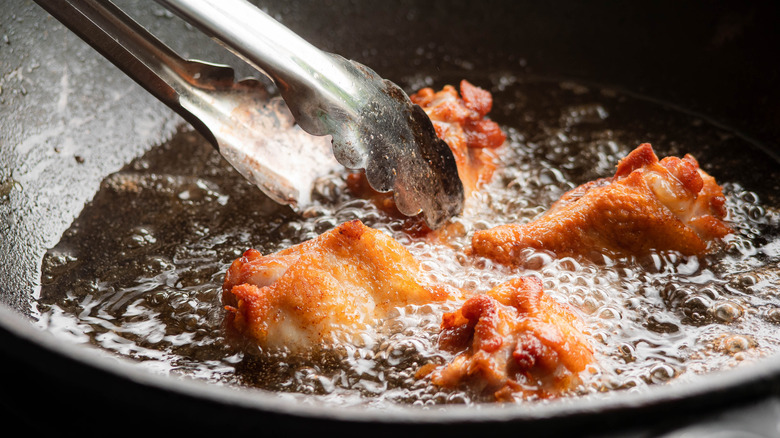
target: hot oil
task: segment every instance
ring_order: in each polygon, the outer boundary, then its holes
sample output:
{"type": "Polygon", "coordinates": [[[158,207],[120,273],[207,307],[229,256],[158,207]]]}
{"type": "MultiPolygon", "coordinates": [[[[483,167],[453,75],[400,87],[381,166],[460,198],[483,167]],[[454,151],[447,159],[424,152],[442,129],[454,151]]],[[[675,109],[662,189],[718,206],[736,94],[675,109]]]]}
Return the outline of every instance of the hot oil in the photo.
{"type": "MultiPolygon", "coordinates": [[[[777,352],[780,342],[773,334],[780,322],[780,253],[777,186],[780,165],[743,138],[704,119],[662,104],[617,91],[567,82],[536,81],[497,74],[468,80],[493,91],[495,105],[490,116],[508,131],[508,143],[499,152],[500,167],[492,182],[471,199],[465,216],[455,219],[459,230],[446,245],[406,236],[399,221],[390,219],[366,201],[354,198],[346,191],[343,174],[318,183],[315,205],[299,213],[275,204],[239,176],[211,147],[188,129],[106,179],[97,195],[43,260],[39,325],[76,342],[90,343],[159,372],[182,374],[203,380],[315,396],[336,404],[433,404],[478,402],[488,399],[463,391],[440,390],[414,375],[424,363],[444,363],[450,356],[436,348],[441,315],[457,304],[404,307],[358,339],[301,357],[233,345],[224,337],[221,285],[226,268],[249,247],[267,254],[315,237],[345,221],[358,219],[395,237],[419,259],[427,275],[476,294],[516,276],[537,275],[554,299],[571,304],[583,317],[599,363],[567,397],[665,384],[758,359],[777,352]],[[539,216],[564,192],[586,181],[612,175],[618,160],[642,142],[651,142],[659,156],[691,154],[725,187],[730,223],[735,230],[712,255],[691,258],[667,252],[623,260],[556,259],[545,253],[530,254],[523,266],[514,270],[463,254],[473,231],[505,223],[525,223],[539,216]]],[[[429,78],[412,78],[410,89],[435,82],[429,78]]],[[[459,78],[439,77],[434,84],[455,83],[459,78]]]]}

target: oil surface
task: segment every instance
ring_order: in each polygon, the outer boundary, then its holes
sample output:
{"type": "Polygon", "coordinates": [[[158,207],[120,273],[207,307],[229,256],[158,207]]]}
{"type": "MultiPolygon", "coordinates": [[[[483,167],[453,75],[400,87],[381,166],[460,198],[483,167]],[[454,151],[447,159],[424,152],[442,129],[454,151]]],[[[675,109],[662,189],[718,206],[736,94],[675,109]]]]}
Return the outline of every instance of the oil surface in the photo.
{"type": "MultiPolygon", "coordinates": [[[[467,78],[494,93],[494,106],[491,115],[508,133],[508,143],[499,151],[499,168],[492,182],[476,194],[464,216],[456,219],[463,231],[447,246],[413,239],[401,232],[401,225],[345,191],[344,173],[322,181],[316,188],[315,205],[299,213],[277,205],[240,177],[209,145],[188,129],[105,179],[98,193],[43,261],[38,324],[72,341],[93,344],[112,353],[137,360],[139,365],[163,373],[174,373],[223,384],[255,387],[285,393],[308,394],[342,405],[479,403],[480,397],[463,391],[441,390],[413,376],[422,364],[449,358],[435,347],[442,313],[449,310],[434,304],[400,309],[360,345],[340,345],[306,358],[238,349],[225,340],[222,325],[221,284],[228,265],[250,247],[268,254],[314,237],[346,221],[358,219],[395,237],[419,259],[430,276],[460,288],[479,293],[520,274],[538,276],[554,299],[569,303],[583,316],[599,365],[570,396],[670,383],[764,357],[780,350],[780,338],[774,335],[780,323],[780,214],[778,207],[780,165],[743,138],[700,117],[651,101],[617,91],[568,82],[537,81],[504,74],[467,78]],[[525,223],[539,216],[564,192],[589,180],[613,175],[617,162],[640,143],[651,142],[659,156],[692,154],[725,189],[729,223],[735,230],[714,254],[702,257],[683,257],[673,252],[597,263],[571,258],[554,259],[541,252],[514,271],[462,253],[474,231],[506,223],[525,223]]],[[[455,83],[461,78],[443,75],[435,80],[425,77],[409,78],[407,89],[455,83]]]]}

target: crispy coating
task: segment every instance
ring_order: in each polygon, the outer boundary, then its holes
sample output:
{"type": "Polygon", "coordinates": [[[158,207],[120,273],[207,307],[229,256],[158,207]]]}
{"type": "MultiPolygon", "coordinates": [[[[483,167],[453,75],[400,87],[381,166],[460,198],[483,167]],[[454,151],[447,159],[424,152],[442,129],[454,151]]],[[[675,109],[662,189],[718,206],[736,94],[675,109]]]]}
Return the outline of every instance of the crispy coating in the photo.
{"type": "MultiPolygon", "coordinates": [[[[494,149],[504,144],[506,137],[497,123],[485,118],[492,107],[492,94],[463,80],[460,84],[460,96],[454,86],[448,85],[436,93],[432,88],[425,88],[410,96],[412,102],[422,107],[430,118],[439,137],[444,140],[453,152],[466,198],[473,192],[491,179],[496,166],[494,149]]],[[[349,174],[347,181],[348,189],[357,196],[370,199],[382,210],[396,217],[404,217],[395,206],[392,193],[380,193],[373,190],[368,183],[363,173],[349,174]]],[[[407,230],[417,234],[426,234],[429,230],[421,219],[413,218],[407,225],[407,230]]]]}
{"type": "Polygon", "coordinates": [[[432,372],[431,379],[435,385],[452,388],[468,386],[480,393],[493,394],[497,400],[510,401],[517,395],[547,397],[559,394],[579,383],[579,375],[594,360],[592,350],[580,327],[581,322],[569,307],[557,302],[543,292],[541,282],[531,276],[505,282],[483,295],[477,295],[468,299],[458,311],[444,315],[439,343],[442,349],[460,353],[450,363],[432,372]]]}
{"type": "Polygon", "coordinates": [[[494,157],[492,150],[502,145],[507,138],[497,123],[485,118],[492,108],[492,95],[487,91],[474,86],[464,79],[460,84],[460,97],[453,86],[447,85],[440,92],[435,92],[430,88],[425,88],[410,96],[412,102],[422,107],[432,120],[437,135],[449,145],[455,157],[460,177],[467,197],[485,183],[491,180],[495,167],[494,157]]]}
{"type": "Polygon", "coordinates": [[[708,242],[732,232],[724,221],[726,215],[725,198],[715,179],[699,168],[698,162],[689,154],[683,158],[667,157],[659,161],[650,144],[642,144],[619,162],[615,176],[586,183],[568,192],[539,219],[524,225],[510,224],[474,233],[471,252],[511,266],[521,262],[523,249],[530,248],[550,251],[559,256],[587,256],[601,254],[618,257],[644,254],[654,250],[675,250],[687,255],[701,254],[708,251],[708,242]]]}
{"type": "Polygon", "coordinates": [[[577,375],[593,359],[589,347],[578,327],[579,320],[569,309],[544,294],[539,281],[533,278],[521,278],[504,283],[484,295],[470,296],[454,287],[423,280],[419,264],[407,250],[392,238],[357,221],[346,223],[311,240],[267,256],[251,249],[233,263],[224,277],[222,300],[227,311],[226,326],[234,337],[270,351],[285,350],[297,355],[313,353],[320,347],[359,342],[362,334],[388,316],[389,312],[401,306],[456,300],[464,303],[458,311],[443,315],[440,347],[450,351],[464,351],[452,362],[432,375],[433,384],[448,387],[468,385],[494,393],[498,399],[508,400],[518,393],[546,396],[560,393],[577,382],[577,375]]]}
{"type": "Polygon", "coordinates": [[[320,345],[354,341],[368,327],[377,323],[392,309],[410,304],[422,304],[440,301],[459,296],[460,290],[441,284],[430,284],[425,282],[418,262],[401,244],[383,233],[365,226],[362,222],[356,220],[341,225],[311,240],[270,255],[264,256],[254,249],[247,250],[242,257],[233,262],[225,277],[222,300],[228,313],[226,323],[231,331],[266,349],[286,349],[293,352],[309,351],[320,345]]]}

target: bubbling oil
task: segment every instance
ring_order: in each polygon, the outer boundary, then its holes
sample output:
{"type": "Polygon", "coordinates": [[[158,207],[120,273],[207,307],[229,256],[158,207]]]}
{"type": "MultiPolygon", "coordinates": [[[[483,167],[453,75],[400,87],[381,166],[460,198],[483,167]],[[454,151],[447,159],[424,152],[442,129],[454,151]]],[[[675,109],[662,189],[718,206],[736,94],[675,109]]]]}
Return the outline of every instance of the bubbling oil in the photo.
{"type": "MultiPolygon", "coordinates": [[[[452,356],[436,347],[442,314],[458,304],[432,304],[400,308],[357,342],[329,346],[303,357],[232,344],[224,337],[221,285],[226,268],[249,247],[268,254],[315,237],[353,218],[391,235],[411,251],[431,278],[476,294],[516,276],[537,276],[554,299],[570,304],[583,318],[598,364],[567,397],[671,383],[777,353],[780,341],[773,333],[780,322],[780,222],[776,194],[780,166],[748,141],[699,117],[623,92],[568,82],[541,81],[507,75],[488,75],[468,80],[493,92],[495,104],[491,116],[508,132],[507,144],[499,150],[499,168],[492,182],[475,194],[463,216],[453,219],[459,231],[445,245],[405,235],[401,221],[389,218],[367,201],[350,196],[342,173],[317,182],[314,205],[298,213],[275,204],[244,180],[193,132],[183,129],[176,137],[106,178],[97,194],[43,261],[37,324],[73,342],[93,344],[157,372],[185,375],[208,381],[310,396],[341,405],[480,403],[488,399],[464,390],[443,390],[414,375],[424,363],[446,363],[452,356]],[[693,154],[722,185],[727,196],[728,220],[734,230],[711,255],[687,257],[671,252],[597,263],[570,257],[556,259],[548,254],[529,252],[523,266],[512,269],[463,254],[474,231],[506,223],[527,223],[540,215],[567,190],[592,179],[613,175],[617,162],[641,142],[651,142],[659,156],[693,154]]],[[[460,78],[409,78],[410,87],[457,82],[460,78]]]]}

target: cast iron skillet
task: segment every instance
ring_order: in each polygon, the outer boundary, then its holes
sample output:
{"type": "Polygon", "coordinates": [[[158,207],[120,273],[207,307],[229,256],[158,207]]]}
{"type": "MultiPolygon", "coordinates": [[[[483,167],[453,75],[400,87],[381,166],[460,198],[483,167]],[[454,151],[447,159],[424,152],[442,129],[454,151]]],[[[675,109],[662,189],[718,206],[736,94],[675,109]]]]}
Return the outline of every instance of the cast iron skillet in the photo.
{"type": "MultiPolygon", "coordinates": [[[[472,435],[478,431],[586,435],[652,435],[677,430],[707,434],[735,429],[757,433],[776,431],[780,389],[780,362],[777,358],[685,383],[585,402],[574,400],[534,406],[492,406],[423,411],[411,409],[380,411],[282,402],[271,394],[222,387],[147,373],[127,362],[85,347],[68,344],[34,328],[29,322],[39,282],[40,260],[95,192],[101,179],[172,134],[181,121],[30,1],[14,0],[0,18],[0,337],[3,414],[35,431],[74,430],[102,432],[255,433],[338,433],[342,435],[472,435]]],[[[362,61],[393,81],[416,72],[434,75],[444,72],[505,71],[605,84],[665,101],[730,128],[757,146],[733,153],[778,157],[780,149],[780,74],[776,58],[780,45],[777,33],[778,7],[770,2],[654,2],[640,5],[633,2],[456,2],[406,1],[400,2],[335,0],[326,2],[263,1],[264,7],[317,46],[362,61]]],[[[172,16],[146,2],[116,2],[180,53],[197,58],[238,65],[229,55],[172,16]]],[[[777,196],[776,182],[767,181],[766,196],[777,196]]]]}

